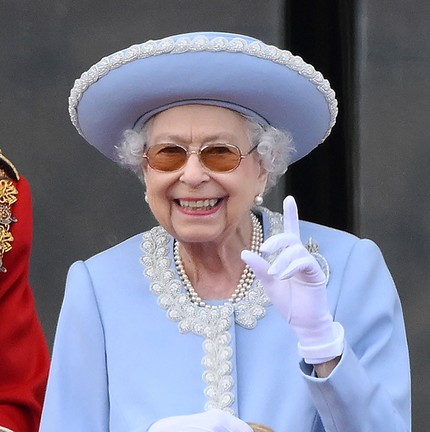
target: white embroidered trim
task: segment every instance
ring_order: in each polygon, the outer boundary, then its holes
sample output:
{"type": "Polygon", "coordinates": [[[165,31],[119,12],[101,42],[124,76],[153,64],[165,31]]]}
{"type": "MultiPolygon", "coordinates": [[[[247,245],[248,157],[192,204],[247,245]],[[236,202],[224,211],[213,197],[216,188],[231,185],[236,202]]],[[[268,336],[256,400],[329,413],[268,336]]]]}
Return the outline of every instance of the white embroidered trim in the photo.
{"type": "Polygon", "coordinates": [[[334,90],[331,89],[329,81],[311,65],[307,63],[299,56],[294,56],[289,50],[282,50],[274,46],[267,45],[259,41],[249,42],[242,38],[234,38],[230,40],[224,37],[217,37],[211,40],[202,34],[193,38],[183,37],[177,39],[167,38],[157,41],[148,41],[144,43],[135,45],[103,58],[84,73],[75,82],[69,97],[69,112],[71,120],[78,132],[83,135],[79,123],[77,113],[77,106],[84,92],[93,84],[112,70],[136,60],[158,55],[205,51],[217,52],[221,51],[242,53],[259,58],[266,59],[295,71],[302,75],[312,82],[326,99],[331,116],[329,127],[321,142],[328,136],[335,123],[338,110],[337,102],[334,90]]]}
{"type": "MultiPolygon", "coordinates": [[[[204,392],[207,399],[204,409],[218,408],[234,413],[231,407],[234,401],[232,372],[233,368],[231,360],[233,351],[230,345],[231,337],[228,331],[233,323],[232,317],[235,322],[245,328],[250,329],[254,328],[259,320],[265,316],[265,309],[270,303],[259,281],[256,279],[243,299],[234,304],[228,302],[217,308],[212,309],[199,307],[189,299],[176,271],[172,257],[172,249],[173,239],[162,227],[156,227],[144,233],[141,248],[144,253],[140,261],[144,266],[144,275],[152,281],[150,288],[151,292],[158,296],[158,304],[167,311],[167,315],[169,319],[178,323],[178,328],[181,333],[191,332],[204,338],[202,346],[204,354],[202,361],[204,372],[202,378],[206,385],[204,392]]],[[[266,209],[260,209],[267,214],[269,222],[269,236],[273,235],[282,225],[282,216],[271,212],[266,209]]]]}

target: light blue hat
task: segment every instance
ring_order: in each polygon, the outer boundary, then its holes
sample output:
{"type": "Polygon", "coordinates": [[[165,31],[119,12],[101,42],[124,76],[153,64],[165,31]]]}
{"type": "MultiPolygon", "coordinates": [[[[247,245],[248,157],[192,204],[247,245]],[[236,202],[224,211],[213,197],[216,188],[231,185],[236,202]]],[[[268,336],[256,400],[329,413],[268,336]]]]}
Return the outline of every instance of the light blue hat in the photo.
{"type": "Polygon", "coordinates": [[[335,123],[337,112],[337,101],[328,81],[312,66],[304,62],[302,58],[248,36],[226,33],[200,32],[179,35],[135,45],[103,58],[77,79],[69,97],[69,110],[72,122],[80,134],[92,145],[109,158],[115,160],[115,148],[121,140],[124,130],[142,127],[147,120],[157,113],[173,106],[193,103],[214,105],[228,108],[255,118],[261,123],[270,125],[290,132],[296,147],[293,162],[305,156],[327,137],[335,123]]]}

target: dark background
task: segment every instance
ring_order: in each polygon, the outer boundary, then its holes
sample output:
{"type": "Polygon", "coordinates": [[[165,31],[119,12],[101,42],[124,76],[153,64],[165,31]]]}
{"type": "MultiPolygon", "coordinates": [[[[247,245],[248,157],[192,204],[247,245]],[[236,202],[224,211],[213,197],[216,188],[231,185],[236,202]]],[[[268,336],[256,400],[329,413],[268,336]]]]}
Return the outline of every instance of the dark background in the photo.
{"type": "Polygon", "coordinates": [[[328,78],[338,95],[340,106],[338,122],[328,140],[308,157],[292,166],[279,186],[266,201],[269,207],[278,211],[286,191],[296,196],[302,218],[330,225],[375,240],[381,248],[396,281],[403,304],[411,352],[414,431],[428,431],[430,395],[427,378],[430,355],[430,327],[428,318],[430,305],[430,173],[429,127],[430,101],[430,4],[428,0],[328,1],[290,0],[135,0],[124,2],[109,0],[37,0],[0,0],[0,108],[1,148],[31,182],[34,202],[34,238],[31,278],[39,313],[48,341],[52,345],[67,269],[74,260],[83,259],[154,224],[143,199],[143,191],[139,181],[104,158],[77,134],[68,119],[67,99],[74,80],[102,57],[133,44],[178,33],[201,30],[229,31],[248,34],[292,51],[310,62],[328,78]]]}

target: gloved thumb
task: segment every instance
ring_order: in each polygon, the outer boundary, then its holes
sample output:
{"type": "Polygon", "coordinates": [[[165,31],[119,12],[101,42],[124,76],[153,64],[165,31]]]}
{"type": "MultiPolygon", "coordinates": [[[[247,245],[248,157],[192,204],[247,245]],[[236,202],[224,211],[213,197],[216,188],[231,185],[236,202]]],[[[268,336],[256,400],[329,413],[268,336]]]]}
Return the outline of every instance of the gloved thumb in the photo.
{"type": "Polygon", "coordinates": [[[257,278],[264,282],[264,280],[268,278],[268,270],[271,264],[262,257],[256,253],[252,252],[248,250],[243,250],[241,253],[241,257],[244,262],[250,266],[254,273],[257,278]]]}

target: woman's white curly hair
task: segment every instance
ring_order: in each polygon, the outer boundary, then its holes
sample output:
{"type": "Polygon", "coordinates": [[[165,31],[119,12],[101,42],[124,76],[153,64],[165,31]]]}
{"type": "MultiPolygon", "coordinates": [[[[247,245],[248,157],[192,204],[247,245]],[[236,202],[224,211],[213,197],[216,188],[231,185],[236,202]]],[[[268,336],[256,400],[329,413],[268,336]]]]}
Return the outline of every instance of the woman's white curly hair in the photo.
{"type": "MultiPolygon", "coordinates": [[[[266,186],[264,193],[266,193],[276,184],[279,179],[287,170],[290,163],[294,147],[291,135],[287,132],[268,125],[262,125],[253,119],[243,115],[241,115],[245,118],[252,147],[258,144],[257,151],[262,165],[268,174],[266,186]]],[[[117,153],[119,164],[131,170],[144,182],[144,177],[142,167],[143,156],[146,146],[150,129],[152,122],[151,118],[139,132],[129,129],[124,132],[122,141],[117,147],[117,153]]]]}

